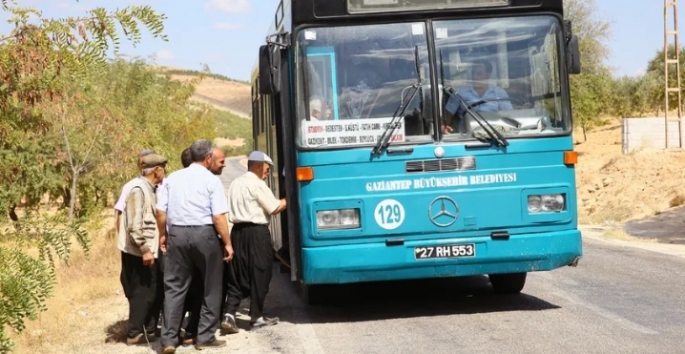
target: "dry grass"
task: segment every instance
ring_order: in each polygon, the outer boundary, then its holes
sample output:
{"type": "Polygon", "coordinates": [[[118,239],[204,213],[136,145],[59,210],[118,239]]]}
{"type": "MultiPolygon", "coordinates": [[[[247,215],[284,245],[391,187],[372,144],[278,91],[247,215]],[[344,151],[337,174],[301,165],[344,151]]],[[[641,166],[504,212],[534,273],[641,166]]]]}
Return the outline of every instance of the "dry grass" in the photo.
{"type": "MultiPolygon", "coordinates": [[[[47,301],[48,310],[40,314],[38,321],[28,321],[26,330],[20,335],[15,335],[13,339],[17,346],[16,353],[55,352],[55,346],[68,346],[67,352],[80,352],[80,348],[84,341],[84,335],[103,325],[98,315],[108,310],[93,308],[93,301],[121,294],[119,279],[120,263],[120,253],[116,250],[113,228],[113,217],[101,218],[100,229],[91,233],[92,246],[90,254],[86,257],[83,251],[75,247],[70,259],[70,266],[59,265],[57,272],[57,283],[54,296],[47,301]],[[105,229],[113,229],[106,233],[105,229]]],[[[123,335],[122,324],[115,322],[106,330],[119,341],[123,335]]],[[[102,333],[101,339],[106,337],[106,333],[102,333]]]]}
{"type": "MultiPolygon", "coordinates": [[[[222,80],[210,77],[205,77],[196,87],[196,91],[193,98],[201,102],[214,105],[217,109],[224,110],[229,110],[243,116],[250,116],[251,112],[251,87],[246,83],[222,80]]],[[[185,82],[196,78],[197,76],[173,74],[170,78],[185,82]]]]}

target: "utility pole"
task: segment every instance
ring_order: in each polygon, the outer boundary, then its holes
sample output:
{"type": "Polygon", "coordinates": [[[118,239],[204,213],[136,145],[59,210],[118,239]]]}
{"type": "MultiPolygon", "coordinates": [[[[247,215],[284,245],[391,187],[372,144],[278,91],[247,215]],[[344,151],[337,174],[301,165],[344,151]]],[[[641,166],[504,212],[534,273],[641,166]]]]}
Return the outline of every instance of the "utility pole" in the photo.
{"type": "Polygon", "coordinates": [[[680,77],[679,52],[680,50],[678,38],[677,1],[678,0],[664,0],[664,71],[665,89],[664,93],[665,107],[665,148],[669,149],[669,121],[678,121],[679,140],[678,147],[683,148],[684,137],[682,115],[682,110],[680,77]],[[668,114],[670,93],[677,93],[677,119],[673,119],[669,120],[668,114]],[[669,66],[675,64],[676,85],[671,87],[669,84],[669,66]],[[674,36],[675,54],[675,58],[669,58],[668,48],[669,36],[674,36]],[[673,7],[672,18],[669,18],[669,7],[673,7]],[[669,23],[673,24],[673,29],[669,31],[669,23]]]}

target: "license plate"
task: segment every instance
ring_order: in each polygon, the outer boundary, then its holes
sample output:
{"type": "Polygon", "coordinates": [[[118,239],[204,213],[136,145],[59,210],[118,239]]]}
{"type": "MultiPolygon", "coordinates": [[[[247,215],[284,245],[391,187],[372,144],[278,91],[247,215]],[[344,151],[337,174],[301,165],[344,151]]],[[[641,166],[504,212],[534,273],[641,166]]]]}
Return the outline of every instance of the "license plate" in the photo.
{"type": "Polygon", "coordinates": [[[460,244],[458,245],[448,245],[415,247],[415,259],[453,258],[470,257],[474,257],[476,253],[475,244],[460,244]]]}

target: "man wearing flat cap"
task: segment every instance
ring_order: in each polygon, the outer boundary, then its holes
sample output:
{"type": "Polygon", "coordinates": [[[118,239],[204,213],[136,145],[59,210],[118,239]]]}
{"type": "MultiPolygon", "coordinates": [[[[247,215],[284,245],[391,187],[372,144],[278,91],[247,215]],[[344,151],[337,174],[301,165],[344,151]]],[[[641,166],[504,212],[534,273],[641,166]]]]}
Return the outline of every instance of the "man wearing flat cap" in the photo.
{"type": "Polygon", "coordinates": [[[279,318],[269,318],[264,316],[264,303],[272,276],[273,254],[273,243],[268,225],[271,217],[286,209],[286,199],[277,199],[264,181],[273,165],[271,158],[262,152],[254,151],[248,157],[248,172],[233,181],[228,189],[229,213],[229,221],[234,224],[231,233],[231,242],[235,251],[234,258],[228,265],[228,286],[222,328],[229,333],[239,332],[235,320],[236,311],[242,299],[250,297],[250,308],[251,326],[255,327],[276,324],[279,318]]]}
{"type": "MultiPolygon", "coordinates": [[[[116,204],[114,205],[116,219],[115,222],[115,226],[118,234],[118,228],[120,221],[121,216],[124,211],[124,205],[130,191],[134,183],[138,180],[143,178],[143,175],[138,175],[124,185],[121,192],[116,204]]],[[[137,156],[137,164],[138,170],[142,172],[142,161],[144,157],[148,155],[155,154],[155,150],[147,149],[139,152],[137,156]]]]}
{"type": "Polygon", "coordinates": [[[131,184],[123,205],[123,210],[118,226],[117,245],[121,253],[122,267],[120,279],[125,294],[129,303],[129,316],[127,330],[127,344],[132,345],[145,344],[155,339],[154,335],[156,330],[163,299],[163,285],[162,272],[156,260],[159,256],[159,232],[157,227],[155,210],[156,200],[155,188],[164,178],[167,161],[165,157],[153,153],[143,156],[140,163],[142,178],[134,179],[131,184]]]}

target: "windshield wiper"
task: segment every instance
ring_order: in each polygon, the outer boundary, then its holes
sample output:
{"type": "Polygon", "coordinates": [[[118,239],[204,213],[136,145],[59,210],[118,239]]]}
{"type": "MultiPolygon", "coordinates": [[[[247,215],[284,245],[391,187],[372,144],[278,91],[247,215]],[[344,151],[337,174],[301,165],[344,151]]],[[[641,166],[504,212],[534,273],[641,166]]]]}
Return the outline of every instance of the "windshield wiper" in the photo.
{"type": "Polygon", "coordinates": [[[467,112],[471,114],[477,122],[496,144],[505,147],[509,145],[507,139],[502,135],[485,119],[478,112],[471,109],[464,100],[458,93],[454,93],[455,96],[460,102],[467,112]]]}
{"type": "MultiPolygon", "coordinates": [[[[492,126],[492,125],[477,112],[472,110],[466,103],[462,97],[457,93],[453,91],[449,93],[453,95],[458,99],[460,103],[465,109],[469,113],[473,116],[476,121],[490,137],[495,143],[504,147],[509,145],[508,141],[496,130],[492,126]],[[488,129],[484,126],[487,125],[488,129]]],[[[444,68],[443,53],[441,48],[440,53],[440,61],[441,81],[443,85],[443,89],[445,88],[444,79],[444,68]]]]}
{"type": "Polygon", "coordinates": [[[380,154],[388,146],[393,133],[400,125],[400,121],[408,105],[412,101],[422,84],[420,72],[418,45],[414,47],[414,58],[417,77],[417,81],[411,87],[413,91],[409,99],[405,101],[403,96],[390,122],[372,151],[372,155],[380,154]],[[407,101],[407,105],[403,104],[407,101]]]}

